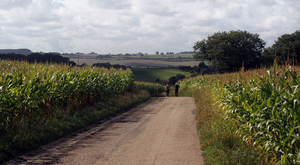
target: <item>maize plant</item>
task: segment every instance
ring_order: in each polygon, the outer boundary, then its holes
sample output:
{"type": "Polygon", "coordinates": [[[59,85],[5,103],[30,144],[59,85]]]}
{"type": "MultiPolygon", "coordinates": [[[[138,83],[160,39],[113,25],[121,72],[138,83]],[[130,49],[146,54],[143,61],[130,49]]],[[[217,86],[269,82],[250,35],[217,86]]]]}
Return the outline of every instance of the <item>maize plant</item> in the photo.
{"type": "Polygon", "coordinates": [[[254,141],[254,144],[261,146],[264,150],[273,154],[280,158],[282,163],[295,164],[300,164],[300,149],[299,151],[300,143],[300,83],[299,74],[296,70],[286,69],[284,68],[282,72],[277,71],[275,66],[273,72],[268,71],[267,75],[247,82],[241,78],[241,81],[237,83],[229,83],[225,88],[222,101],[226,107],[228,114],[232,117],[236,118],[241,124],[241,134],[244,134],[244,140],[249,141],[254,141]]]}
{"type": "Polygon", "coordinates": [[[135,84],[136,88],[143,90],[144,90],[148,91],[150,95],[154,95],[156,94],[163,93],[165,91],[165,87],[159,84],[151,83],[140,82],[136,82],[135,84]]]}
{"type": "Polygon", "coordinates": [[[300,86],[299,72],[290,68],[287,69],[282,67],[281,71],[275,64],[273,72],[268,70],[266,74],[253,76],[256,78],[249,78],[241,75],[224,78],[229,80],[222,84],[219,82],[225,82],[224,80],[219,81],[228,75],[219,76],[216,75],[185,80],[179,85],[194,88],[209,88],[214,95],[214,97],[220,106],[227,112],[228,116],[226,116],[237,120],[240,124],[240,129],[238,133],[243,136],[243,140],[249,143],[262,148],[265,151],[281,160],[281,164],[300,164],[300,86]]]}
{"type": "Polygon", "coordinates": [[[64,65],[36,64],[30,64],[26,62],[21,62],[1,61],[0,66],[0,132],[4,132],[8,129],[13,129],[16,124],[26,117],[26,119],[33,119],[37,116],[41,117],[52,114],[56,109],[76,105],[76,107],[83,107],[97,101],[104,101],[113,96],[132,89],[134,84],[133,73],[129,70],[119,70],[87,67],[85,68],[74,68],[64,65]]]}

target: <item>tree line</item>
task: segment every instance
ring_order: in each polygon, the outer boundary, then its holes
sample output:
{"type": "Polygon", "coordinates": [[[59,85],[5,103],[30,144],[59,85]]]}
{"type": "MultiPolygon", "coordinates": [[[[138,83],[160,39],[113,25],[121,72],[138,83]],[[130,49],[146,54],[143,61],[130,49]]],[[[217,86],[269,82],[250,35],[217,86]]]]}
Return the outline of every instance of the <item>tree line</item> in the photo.
{"type": "Polygon", "coordinates": [[[0,54],[0,58],[1,60],[22,61],[26,61],[30,63],[49,63],[66,64],[72,66],[76,66],[76,63],[72,61],[69,60],[69,58],[65,57],[62,56],[57,54],[51,53],[39,54],[41,53],[33,53],[26,56],[26,55],[11,53],[7,53],[9,54],[0,54]]]}
{"type": "Polygon", "coordinates": [[[200,74],[202,75],[205,74],[211,74],[215,73],[215,69],[214,68],[209,66],[204,63],[206,62],[201,61],[198,65],[192,66],[179,66],[179,69],[183,71],[192,73],[192,77],[196,76],[200,74]]]}
{"type": "MultiPolygon", "coordinates": [[[[2,53],[4,54],[0,54],[0,58],[1,60],[20,61],[26,61],[30,63],[48,63],[55,64],[53,63],[59,64],[63,64],[71,66],[78,66],[82,67],[87,65],[85,63],[81,65],[77,65],[74,61],[69,61],[71,60],[67,57],[64,57],[58,54],[54,53],[46,53],[42,54],[38,53],[33,53],[26,56],[26,55],[11,53],[2,53]]],[[[97,67],[101,67],[108,68],[122,69],[126,70],[128,68],[124,65],[120,65],[118,64],[112,65],[108,62],[106,63],[96,63],[91,66],[97,67]]]]}
{"type": "Polygon", "coordinates": [[[275,59],[278,64],[283,64],[289,61],[293,62],[294,65],[297,65],[300,60],[300,31],[298,30],[291,34],[285,34],[278,38],[275,42],[271,47],[265,48],[266,42],[260,38],[258,34],[253,34],[246,31],[239,31],[222,32],[218,32],[200,41],[197,41],[194,45],[194,59],[203,61],[204,60],[209,60],[213,68],[215,68],[216,72],[221,73],[232,72],[240,70],[241,68],[248,69],[254,69],[262,67],[268,67],[273,65],[275,59]]]}
{"type": "Polygon", "coordinates": [[[98,67],[103,67],[109,69],[110,68],[121,69],[126,70],[127,68],[131,68],[124,65],[115,64],[113,65],[108,62],[106,63],[96,63],[91,66],[98,67]]]}
{"type": "MultiPolygon", "coordinates": [[[[202,60],[198,65],[192,66],[178,66],[179,70],[181,70],[185,72],[189,72],[192,73],[191,76],[192,77],[194,77],[198,75],[211,74],[212,74],[216,73],[215,69],[210,66],[206,65],[202,60]]],[[[181,74],[178,74],[175,76],[170,77],[168,83],[171,85],[173,85],[178,81],[182,80],[187,77],[186,76],[181,74]]]]}

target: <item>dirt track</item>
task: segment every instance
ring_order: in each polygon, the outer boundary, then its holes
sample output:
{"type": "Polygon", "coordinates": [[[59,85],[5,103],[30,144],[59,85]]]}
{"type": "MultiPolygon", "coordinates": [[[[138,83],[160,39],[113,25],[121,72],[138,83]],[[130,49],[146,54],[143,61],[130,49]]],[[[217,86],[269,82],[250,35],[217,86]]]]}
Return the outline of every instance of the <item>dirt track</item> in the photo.
{"type": "Polygon", "coordinates": [[[185,97],[170,97],[168,98],[158,98],[151,103],[137,110],[132,110],[126,113],[114,120],[96,126],[88,132],[81,133],[74,138],[66,139],[59,142],[54,142],[52,147],[48,147],[44,153],[40,154],[31,154],[34,156],[22,157],[27,160],[16,164],[68,164],[72,165],[77,164],[97,164],[101,165],[110,164],[116,165],[121,164],[136,165],[134,164],[148,165],[188,165],[186,164],[198,165],[203,164],[195,120],[195,106],[193,98],[185,97]]]}

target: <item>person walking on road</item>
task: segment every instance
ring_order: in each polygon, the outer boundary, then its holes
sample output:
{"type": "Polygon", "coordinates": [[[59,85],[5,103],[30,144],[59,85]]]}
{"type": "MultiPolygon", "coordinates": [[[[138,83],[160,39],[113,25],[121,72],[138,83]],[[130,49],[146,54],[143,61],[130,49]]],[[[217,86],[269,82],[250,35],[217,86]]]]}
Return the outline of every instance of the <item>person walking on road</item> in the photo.
{"type": "Polygon", "coordinates": [[[169,95],[170,87],[168,83],[165,88],[166,90],[166,96],[169,97],[169,95]]]}
{"type": "Polygon", "coordinates": [[[178,97],[178,93],[179,89],[180,86],[176,83],[175,84],[175,96],[178,97]]]}

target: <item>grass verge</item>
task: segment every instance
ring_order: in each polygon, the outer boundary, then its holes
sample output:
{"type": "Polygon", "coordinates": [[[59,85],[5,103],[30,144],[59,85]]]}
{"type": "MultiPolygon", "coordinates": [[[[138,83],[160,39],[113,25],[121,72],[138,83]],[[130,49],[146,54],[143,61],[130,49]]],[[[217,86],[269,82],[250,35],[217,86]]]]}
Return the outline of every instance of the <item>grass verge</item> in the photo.
{"type": "Polygon", "coordinates": [[[99,102],[89,107],[83,109],[79,109],[75,111],[71,109],[63,110],[64,111],[58,110],[53,115],[46,118],[38,118],[34,121],[24,121],[22,126],[15,127],[19,129],[13,129],[7,134],[0,134],[0,163],[3,163],[20,155],[30,151],[61,137],[69,134],[75,131],[86,127],[110,116],[113,116],[129,109],[133,106],[150,98],[150,96],[148,92],[141,90],[137,90],[130,93],[127,92],[103,102],[99,102]]]}

